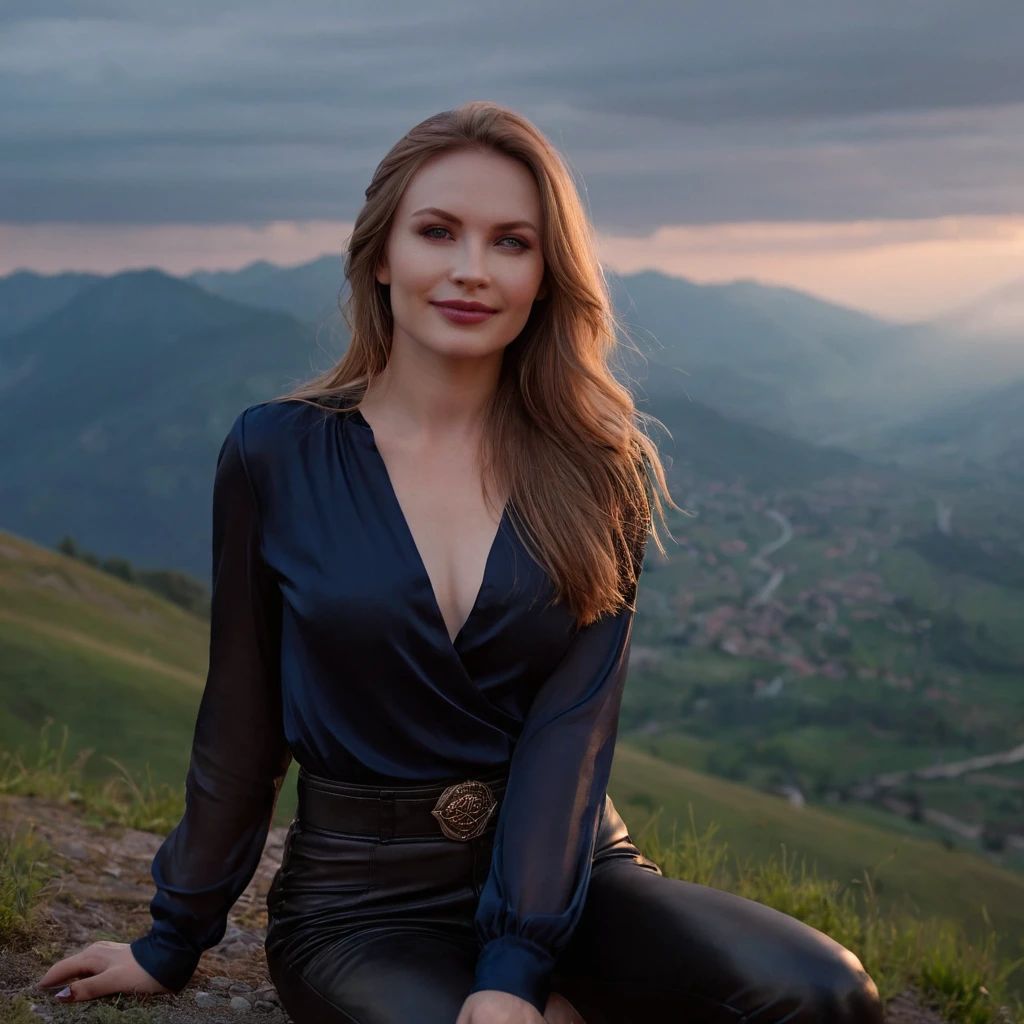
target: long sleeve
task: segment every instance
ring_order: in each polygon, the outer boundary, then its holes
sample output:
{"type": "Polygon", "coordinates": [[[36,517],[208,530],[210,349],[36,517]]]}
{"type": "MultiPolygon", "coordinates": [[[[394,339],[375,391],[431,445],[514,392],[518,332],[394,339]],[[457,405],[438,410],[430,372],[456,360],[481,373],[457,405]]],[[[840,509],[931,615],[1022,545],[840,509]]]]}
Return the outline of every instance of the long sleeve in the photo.
{"type": "Polygon", "coordinates": [[[611,768],[627,664],[633,612],[627,607],[578,630],[561,662],[544,683],[530,709],[512,757],[509,778],[497,825],[489,876],[482,891],[476,915],[476,931],[483,945],[477,964],[473,992],[490,989],[511,992],[543,1011],[549,993],[550,975],[558,955],[570,939],[582,911],[590,879],[593,854],[611,768]]]}
{"type": "Polygon", "coordinates": [[[251,881],[261,857],[279,791],[291,759],[282,726],[280,672],[281,601],[279,588],[267,573],[261,554],[261,530],[255,498],[246,466],[243,411],[235,421],[219,452],[213,491],[213,577],[209,669],[195,727],[186,785],[185,815],[159,848],[151,868],[157,891],[150,906],[153,922],[150,932],[130,943],[135,960],[159,983],[180,992],[192,977],[203,951],[219,943],[225,932],[228,911],[251,881]]]}

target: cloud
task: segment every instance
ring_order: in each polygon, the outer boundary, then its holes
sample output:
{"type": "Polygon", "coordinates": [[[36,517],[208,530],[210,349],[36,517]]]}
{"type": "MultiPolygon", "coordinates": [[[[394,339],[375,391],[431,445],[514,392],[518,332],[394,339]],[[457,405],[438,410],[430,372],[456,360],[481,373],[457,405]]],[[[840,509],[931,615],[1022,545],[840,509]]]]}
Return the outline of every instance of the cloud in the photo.
{"type": "Polygon", "coordinates": [[[560,0],[397,2],[344,6],[333,0],[299,0],[288,6],[266,0],[141,5],[135,0],[7,0],[0,12],[0,93],[16,100],[0,107],[0,221],[135,224],[351,220],[377,162],[406,129],[430,114],[472,98],[490,98],[521,111],[548,133],[584,182],[591,213],[605,230],[643,234],[663,225],[741,220],[820,221],[1014,214],[1024,210],[1024,79],[1024,7],[1018,0],[822,3],[818,0],[777,0],[771,4],[648,0],[560,0]]]}

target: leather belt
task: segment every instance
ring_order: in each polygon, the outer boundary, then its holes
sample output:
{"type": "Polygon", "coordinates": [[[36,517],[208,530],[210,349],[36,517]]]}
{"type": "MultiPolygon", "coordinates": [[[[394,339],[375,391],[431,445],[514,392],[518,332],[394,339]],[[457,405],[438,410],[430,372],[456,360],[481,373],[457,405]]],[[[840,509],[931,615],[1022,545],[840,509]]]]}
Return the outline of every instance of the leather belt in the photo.
{"type": "Polygon", "coordinates": [[[397,838],[437,838],[440,833],[451,839],[465,841],[475,838],[496,825],[507,782],[508,767],[477,774],[475,778],[448,784],[372,786],[339,782],[312,775],[301,767],[298,776],[298,820],[313,827],[353,835],[376,836],[384,843],[397,838]]]}

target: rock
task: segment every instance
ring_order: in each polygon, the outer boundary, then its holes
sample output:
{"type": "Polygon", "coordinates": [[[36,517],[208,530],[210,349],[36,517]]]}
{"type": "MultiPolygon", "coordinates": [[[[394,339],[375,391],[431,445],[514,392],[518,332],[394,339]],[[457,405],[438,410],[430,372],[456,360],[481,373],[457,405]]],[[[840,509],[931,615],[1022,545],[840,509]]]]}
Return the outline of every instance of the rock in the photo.
{"type": "Polygon", "coordinates": [[[244,995],[253,991],[253,986],[243,981],[234,981],[230,986],[228,990],[231,995],[244,995]]]}
{"type": "Polygon", "coordinates": [[[200,991],[195,994],[195,1001],[200,1007],[209,1008],[223,1007],[229,1005],[229,1000],[225,997],[200,991]]]}
{"type": "Polygon", "coordinates": [[[275,988],[270,986],[256,990],[255,994],[256,1000],[269,1002],[275,1005],[280,1005],[280,999],[275,988]]]}
{"type": "Polygon", "coordinates": [[[111,865],[108,865],[103,868],[103,872],[116,878],[120,878],[121,871],[119,867],[111,865]]]}
{"type": "Polygon", "coordinates": [[[230,1001],[231,1008],[237,1012],[247,1012],[251,1010],[251,1006],[248,1000],[241,996],[233,996],[230,1001]]]}
{"type": "Polygon", "coordinates": [[[249,956],[251,950],[257,947],[257,941],[253,940],[235,940],[217,948],[221,956],[228,959],[245,958],[249,956]]]}
{"type": "Polygon", "coordinates": [[[265,1000],[256,1000],[253,1005],[254,1010],[261,1012],[267,1012],[274,1011],[278,1008],[276,1004],[265,1000]]]}
{"type": "Polygon", "coordinates": [[[218,976],[211,979],[208,983],[211,990],[220,991],[228,991],[232,985],[236,984],[235,980],[224,976],[218,976]]]}
{"type": "Polygon", "coordinates": [[[76,840],[71,840],[57,846],[57,852],[72,859],[81,860],[87,859],[90,855],[90,852],[84,844],[76,840]]]}

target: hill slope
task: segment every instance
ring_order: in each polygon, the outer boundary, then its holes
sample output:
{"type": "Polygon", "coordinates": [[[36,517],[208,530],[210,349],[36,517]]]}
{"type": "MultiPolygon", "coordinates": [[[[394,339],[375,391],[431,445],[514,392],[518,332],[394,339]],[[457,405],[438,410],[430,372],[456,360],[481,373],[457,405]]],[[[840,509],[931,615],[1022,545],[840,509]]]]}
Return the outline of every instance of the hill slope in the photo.
{"type": "Polygon", "coordinates": [[[4,277],[0,277],[0,337],[8,336],[19,332],[46,318],[81,292],[101,281],[102,274],[65,273],[54,275],[45,275],[30,271],[16,271],[4,277]]]}
{"type": "Polygon", "coordinates": [[[337,300],[344,284],[343,263],[340,255],[326,255],[296,267],[281,267],[265,261],[258,261],[236,272],[195,272],[186,279],[211,292],[252,306],[285,312],[303,322],[320,323],[323,319],[337,314],[337,300]]]}
{"type": "MultiPolygon", "coordinates": [[[[0,534],[0,723],[0,747],[31,749],[46,715],[70,724],[72,747],[93,747],[98,775],[113,771],[102,756],[114,756],[136,773],[151,765],[154,781],[182,785],[208,657],[208,626],[153,594],[8,534],[0,534]]],[[[909,896],[924,913],[943,913],[977,926],[983,902],[999,926],[1013,934],[1024,932],[1024,877],[1003,871],[976,857],[944,850],[939,844],[902,838],[886,830],[841,818],[811,806],[797,810],[781,799],[669,765],[620,743],[616,756],[610,790],[632,830],[641,827],[652,806],[665,806],[661,827],[686,829],[688,803],[693,802],[700,831],[713,821],[721,823],[724,838],[745,858],[777,853],[780,843],[818,865],[821,874],[846,882],[875,867],[890,897],[909,896]],[[898,845],[901,852],[883,865],[898,845]]],[[[295,810],[295,764],[278,807],[277,824],[286,823],[295,810]]]]}
{"type": "Polygon", "coordinates": [[[981,465],[989,469],[1024,478],[1024,378],[957,402],[951,402],[945,409],[890,431],[885,431],[864,439],[862,447],[866,454],[885,452],[912,463],[926,463],[960,470],[981,465]]]}
{"type": "Polygon", "coordinates": [[[312,331],[286,315],[242,306],[154,270],[113,276],[81,294],[44,321],[4,342],[0,355],[0,448],[8,454],[0,487],[1,527],[51,545],[67,532],[102,557],[115,552],[137,564],[176,568],[206,579],[209,573],[209,512],[216,455],[234,417],[245,407],[283,392],[295,382],[309,377],[317,343],[312,331]]]}

